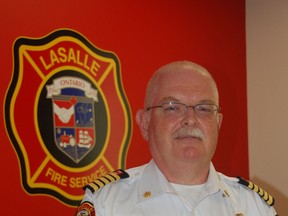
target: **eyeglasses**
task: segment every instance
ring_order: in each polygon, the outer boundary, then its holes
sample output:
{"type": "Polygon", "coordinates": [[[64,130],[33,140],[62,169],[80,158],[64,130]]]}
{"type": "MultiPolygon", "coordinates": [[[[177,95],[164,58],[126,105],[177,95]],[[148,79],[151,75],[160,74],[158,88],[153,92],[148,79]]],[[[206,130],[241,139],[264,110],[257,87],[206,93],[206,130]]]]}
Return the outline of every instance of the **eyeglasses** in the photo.
{"type": "Polygon", "coordinates": [[[155,108],[161,108],[164,114],[167,115],[171,115],[180,116],[184,114],[188,109],[190,107],[194,110],[195,114],[200,117],[210,117],[216,115],[216,113],[219,113],[220,109],[220,107],[214,104],[205,104],[187,105],[182,103],[170,101],[171,102],[165,102],[160,105],[156,106],[153,106],[146,108],[146,111],[148,111],[155,108]]]}

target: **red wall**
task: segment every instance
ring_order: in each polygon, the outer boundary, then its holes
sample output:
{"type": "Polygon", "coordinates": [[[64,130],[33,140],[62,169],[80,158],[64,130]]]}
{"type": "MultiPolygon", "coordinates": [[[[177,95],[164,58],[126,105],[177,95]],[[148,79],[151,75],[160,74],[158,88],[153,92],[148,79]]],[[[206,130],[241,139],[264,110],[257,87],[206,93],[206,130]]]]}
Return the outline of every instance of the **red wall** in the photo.
{"type": "MultiPolygon", "coordinates": [[[[150,158],[149,151],[147,145],[142,139],[134,119],[137,109],[143,106],[144,91],[148,80],[151,75],[159,66],[174,60],[192,60],[206,67],[214,76],[219,87],[221,108],[224,115],[217,152],[214,158],[214,164],[219,171],[232,176],[241,175],[248,178],[247,108],[246,85],[245,23],[245,1],[225,1],[219,2],[211,0],[203,1],[186,0],[172,1],[147,1],[141,2],[129,1],[125,4],[121,1],[103,1],[97,0],[75,1],[46,1],[32,0],[28,1],[11,0],[0,2],[0,26],[1,30],[0,39],[0,71],[1,75],[0,86],[1,109],[3,116],[0,126],[1,152],[0,161],[2,174],[0,191],[3,206],[2,211],[11,215],[25,214],[34,215],[72,215],[75,207],[67,204],[52,195],[47,195],[44,191],[33,195],[26,192],[21,182],[21,165],[17,152],[13,146],[13,140],[8,137],[5,119],[9,118],[4,112],[5,100],[13,75],[14,66],[13,53],[14,43],[18,37],[41,38],[59,29],[70,29],[79,33],[89,40],[94,46],[113,53],[119,58],[123,87],[130,105],[132,118],[132,135],[126,161],[126,168],[146,163],[150,158]]],[[[25,114],[29,106],[23,103],[23,116],[25,114]]],[[[25,122],[20,130],[26,131],[25,122]]],[[[31,85],[36,81],[30,80],[31,85]]]]}

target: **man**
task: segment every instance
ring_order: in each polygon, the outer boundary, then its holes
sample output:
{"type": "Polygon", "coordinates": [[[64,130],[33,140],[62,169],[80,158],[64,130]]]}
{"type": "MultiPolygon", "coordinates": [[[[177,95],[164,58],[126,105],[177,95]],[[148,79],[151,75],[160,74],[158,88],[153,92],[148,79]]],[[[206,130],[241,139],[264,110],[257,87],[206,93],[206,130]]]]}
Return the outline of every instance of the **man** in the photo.
{"type": "Polygon", "coordinates": [[[173,216],[177,215],[186,216],[196,215],[243,216],[276,216],[275,210],[272,206],[274,202],[273,198],[263,190],[252,183],[243,179],[227,177],[216,171],[211,161],[217,145],[218,135],[223,117],[220,112],[217,85],[208,71],[199,65],[186,61],[180,61],[171,63],[160,68],[152,77],[147,87],[145,101],[145,108],[137,111],[136,119],[144,139],[149,143],[152,159],[148,164],[125,171],[119,170],[103,177],[88,185],[82,204],[78,209],[78,215],[117,216],[173,216]]]}

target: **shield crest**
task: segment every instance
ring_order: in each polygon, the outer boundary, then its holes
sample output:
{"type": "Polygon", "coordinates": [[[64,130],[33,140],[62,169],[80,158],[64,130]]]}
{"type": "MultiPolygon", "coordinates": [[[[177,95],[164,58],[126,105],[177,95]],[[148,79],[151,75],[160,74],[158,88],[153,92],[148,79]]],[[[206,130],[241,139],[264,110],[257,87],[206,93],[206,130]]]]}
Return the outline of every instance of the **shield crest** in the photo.
{"type": "Polygon", "coordinates": [[[62,77],[59,79],[54,80],[54,84],[50,86],[46,86],[47,92],[48,90],[47,98],[51,98],[52,101],[54,134],[55,143],[58,148],[71,159],[77,163],[83,159],[96,144],[95,127],[95,118],[94,101],[97,102],[97,90],[89,88],[89,91],[93,91],[95,94],[91,94],[84,89],[72,87],[56,88],[61,86],[60,82],[67,80],[72,80],[77,83],[85,83],[86,86],[90,84],[78,78],[70,77],[62,77]]]}
{"type": "Polygon", "coordinates": [[[17,154],[18,159],[21,166],[21,173],[23,189],[31,194],[43,195],[48,194],[69,205],[77,206],[82,199],[83,195],[82,187],[99,177],[117,168],[125,169],[126,158],[131,136],[131,113],[129,104],[122,85],[119,59],[114,53],[102,50],[93,45],[89,40],[79,33],[69,29],[55,31],[41,39],[22,37],[16,40],[14,46],[14,67],[13,78],[8,90],[5,102],[5,118],[7,130],[17,154]]]}

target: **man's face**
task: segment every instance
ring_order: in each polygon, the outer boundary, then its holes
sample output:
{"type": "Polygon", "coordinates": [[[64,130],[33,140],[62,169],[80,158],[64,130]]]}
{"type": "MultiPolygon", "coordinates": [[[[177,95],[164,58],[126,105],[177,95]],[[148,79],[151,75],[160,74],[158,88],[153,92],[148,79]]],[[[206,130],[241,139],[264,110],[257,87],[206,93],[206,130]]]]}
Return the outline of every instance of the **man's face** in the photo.
{"type": "MultiPolygon", "coordinates": [[[[202,165],[208,166],[216,148],[218,136],[218,132],[221,124],[222,117],[221,113],[210,116],[203,116],[199,115],[190,107],[181,115],[173,115],[164,113],[162,108],[154,108],[145,113],[147,122],[147,138],[149,143],[152,156],[158,165],[169,166],[175,163],[198,163],[202,165]],[[196,128],[200,130],[203,136],[202,138],[195,136],[188,135],[186,132],[196,128]]],[[[182,103],[188,105],[193,105],[209,103],[218,104],[218,97],[215,86],[211,79],[199,73],[184,70],[177,73],[166,73],[158,78],[156,82],[157,89],[152,93],[151,106],[155,106],[160,105],[164,102],[171,101],[182,103]]]]}

